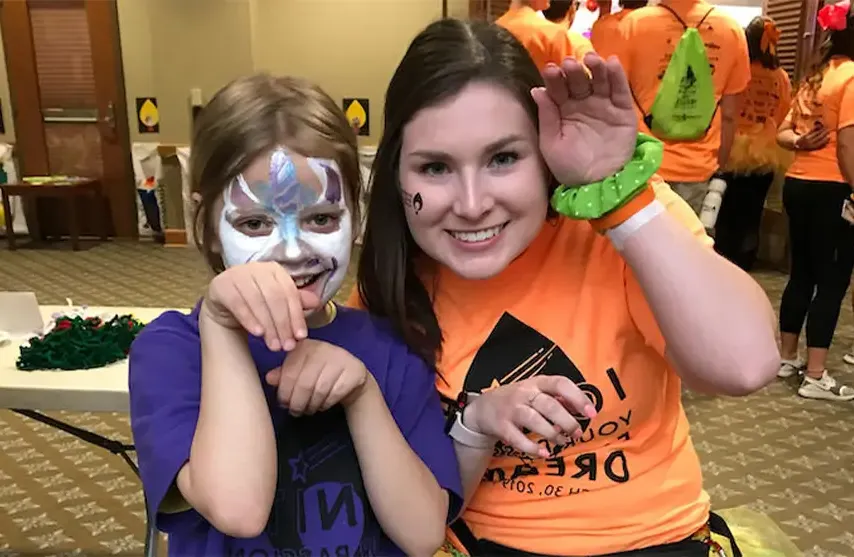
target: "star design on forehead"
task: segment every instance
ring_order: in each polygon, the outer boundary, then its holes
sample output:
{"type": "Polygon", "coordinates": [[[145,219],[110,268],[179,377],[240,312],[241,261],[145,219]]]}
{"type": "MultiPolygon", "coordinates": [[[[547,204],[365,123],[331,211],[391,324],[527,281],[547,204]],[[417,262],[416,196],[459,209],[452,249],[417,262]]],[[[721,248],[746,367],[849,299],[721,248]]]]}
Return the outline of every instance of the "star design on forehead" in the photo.
{"type": "Polygon", "coordinates": [[[307,207],[316,204],[323,193],[322,189],[323,185],[319,176],[317,176],[317,181],[307,184],[300,181],[297,172],[297,168],[289,154],[283,148],[278,148],[272,154],[270,164],[270,185],[273,196],[269,203],[278,211],[285,214],[292,213],[298,213],[307,207]]]}

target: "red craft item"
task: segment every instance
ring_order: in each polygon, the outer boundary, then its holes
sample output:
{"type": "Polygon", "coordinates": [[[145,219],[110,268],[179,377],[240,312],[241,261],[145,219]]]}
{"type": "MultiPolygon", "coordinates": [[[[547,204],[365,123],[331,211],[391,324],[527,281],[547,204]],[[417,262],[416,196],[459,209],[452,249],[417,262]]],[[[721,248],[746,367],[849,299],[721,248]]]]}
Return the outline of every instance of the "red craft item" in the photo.
{"type": "Polygon", "coordinates": [[[846,0],[833,4],[825,5],[819,12],[817,18],[819,24],[824,30],[839,31],[846,29],[850,10],[850,0],[846,0]]]}
{"type": "Polygon", "coordinates": [[[587,0],[586,5],[587,10],[591,12],[596,12],[599,8],[598,1],[596,0],[587,0]]]}

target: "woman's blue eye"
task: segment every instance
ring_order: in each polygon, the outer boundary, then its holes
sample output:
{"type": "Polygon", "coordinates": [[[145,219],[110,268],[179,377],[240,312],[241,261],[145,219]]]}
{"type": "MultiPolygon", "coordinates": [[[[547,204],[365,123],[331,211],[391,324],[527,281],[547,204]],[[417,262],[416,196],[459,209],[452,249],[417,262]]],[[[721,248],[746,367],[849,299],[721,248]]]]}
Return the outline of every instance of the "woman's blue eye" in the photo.
{"type": "Polygon", "coordinates": [[[508,166],[514,164],[519,158],[517,154],[513,152],[502,152],[495,154],[490,162],[491,165],[501,167],[508,166]]]}
{"type": "Polygon", "coordinates": [[[430,176],[435,176],[443,174],[448,171],[448,167],[445,163],[437,162],[433,162],[424,164],[420,168],[420,173],[430,176]]]}

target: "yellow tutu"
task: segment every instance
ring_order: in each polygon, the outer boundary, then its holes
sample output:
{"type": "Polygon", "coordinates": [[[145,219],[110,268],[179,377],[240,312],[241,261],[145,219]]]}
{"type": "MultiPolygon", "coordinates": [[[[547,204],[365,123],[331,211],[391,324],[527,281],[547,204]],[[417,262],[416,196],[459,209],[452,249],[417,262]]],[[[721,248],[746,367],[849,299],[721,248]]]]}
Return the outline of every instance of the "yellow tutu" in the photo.
{"type": "Polygon", "coordinates": [[[737,134],[735,138],[727,166],[725,171],[740,175],[771,172],[781,174],[785,172],[791,164],[794,158],[794,154],[780,147],[776,142],[776,137],[761,134],[737,134]]]}

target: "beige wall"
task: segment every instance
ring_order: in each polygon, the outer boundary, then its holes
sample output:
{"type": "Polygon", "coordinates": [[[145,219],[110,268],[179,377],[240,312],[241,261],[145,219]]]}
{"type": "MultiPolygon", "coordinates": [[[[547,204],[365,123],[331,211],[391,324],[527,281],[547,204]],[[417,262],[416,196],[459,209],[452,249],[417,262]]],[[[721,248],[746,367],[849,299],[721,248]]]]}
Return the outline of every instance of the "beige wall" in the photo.
{"type": "MultiPolygon", "coordinates": [[[[429,22],[441,16],[441,0],[117,0],[128,111],[132,140],[182,144],[190,141],[190,89],[200,88],[205,101],[219,88],[235,77],[256,71],[298,75],[314,80],[338,100],[344,97],[366,97],[370,99],[371,117],[371,143],[376,142],[381,131],[383,96],[390,76],[412,37],[429,22]],[[157,96],[161,118],[159,134],[138,134],[135,112],[135,97],[157,96]]],[[[5,61],[0,44],[0,91],[7,131],[0,141],[13,141],[14,137],[5,61]]],[[[467,17],[469,0],[448,0],[450,16],[467,17]]]]}
{"type": "MultiPolygon", "coordinates": [[[[190,134],[189,97],[191,88],[200,88],[205,101],[220,87],[237,76],[255,71],[297,75],[313,80],[337,100],[346,97],[366,97],[370,99],[371,117],[371,142],[375,142],[381,130],[382,103],[387,82],[410,40],[426,24],[441,16],[441,0],[118,0],[126,88],[133,140],[169,143],[188,143],[190,134]],[[135,97],[157,96],[161,114],[160,135],[138,134],[135,116],[135,97]]],[[[467,10],[467,0],[450,0],[451,14],[465,17],[467,10]]]]}

